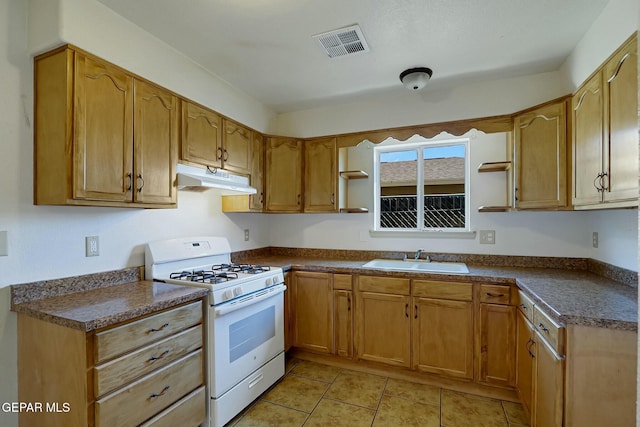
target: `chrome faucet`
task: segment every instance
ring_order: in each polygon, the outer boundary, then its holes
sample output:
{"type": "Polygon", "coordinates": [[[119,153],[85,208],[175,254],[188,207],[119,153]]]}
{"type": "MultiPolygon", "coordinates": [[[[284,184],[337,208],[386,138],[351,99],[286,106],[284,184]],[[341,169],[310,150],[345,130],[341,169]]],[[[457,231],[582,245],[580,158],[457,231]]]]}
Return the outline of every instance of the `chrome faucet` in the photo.
{"type": "MultiPolygon", "coordinates": [[[[421,248],[417,250],[414,256],[414,260],[420,260],[421,253],[422,254],[425,250],[421,248]]],[[[431,262],[431,259],[429,255],[426,255],[425,260],[425,262],[431,262]]]]}

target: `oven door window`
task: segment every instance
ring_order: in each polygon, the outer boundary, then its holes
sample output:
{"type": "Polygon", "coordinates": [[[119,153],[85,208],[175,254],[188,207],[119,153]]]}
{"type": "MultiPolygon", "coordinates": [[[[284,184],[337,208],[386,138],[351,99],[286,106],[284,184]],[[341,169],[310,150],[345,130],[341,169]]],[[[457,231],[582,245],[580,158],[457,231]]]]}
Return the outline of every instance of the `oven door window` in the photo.
{"type": "Polygon", "coordinates": [[[269,307],[229,325],[229,363],[232,363],[274,337],[276,333],[276,318],[274,305],[269,307]]]}

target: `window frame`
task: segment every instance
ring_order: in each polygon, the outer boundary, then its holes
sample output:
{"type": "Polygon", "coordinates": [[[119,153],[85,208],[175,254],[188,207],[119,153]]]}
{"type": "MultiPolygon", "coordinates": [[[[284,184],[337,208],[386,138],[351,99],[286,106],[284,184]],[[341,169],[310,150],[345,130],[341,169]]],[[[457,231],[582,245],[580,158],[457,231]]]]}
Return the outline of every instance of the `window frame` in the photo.
{"type": "Polygon", "coordinates": [[[373,173],[374,177],[373,194],[374,198],[373,203],[374,214],[371,235],[391,235],[395,236],[404,234],[425,235],[429,233],[443,235],[451,233],[451,235],[462,237],[471,233],[470,199],[471,195],[470,174],[470,137],[441,140],[425,140],[414,142],[377,145],[373,147],[373,173]],[[417,226],[413,228],[384,228],[380,227],[381,217],[380,155],[383,153],[403,151],[417,151],[417,160],[423,160],[423,148],[454,146],[463,145],[465,153],[464,158],[465,227],[437,228],[424,228],[424,185],[417,185],[424,182],[424,161],[417,161],[416,168],[417,226]]]}

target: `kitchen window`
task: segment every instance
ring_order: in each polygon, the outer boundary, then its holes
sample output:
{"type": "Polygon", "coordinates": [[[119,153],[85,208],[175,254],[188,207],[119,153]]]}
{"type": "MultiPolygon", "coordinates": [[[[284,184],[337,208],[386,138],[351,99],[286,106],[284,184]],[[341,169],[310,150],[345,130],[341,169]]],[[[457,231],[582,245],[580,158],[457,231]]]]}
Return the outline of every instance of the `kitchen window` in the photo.
{"type": "Polygon", "coordinates": [[[383,145],[374,148],[374,170],[375,182],[374,193],[375,231],[402,232],[440,232],[444,231],[461,232],[469,232],[469,160],[469,139],[457,139],[442,141],[429,141],[407,144],[383,145]]]}

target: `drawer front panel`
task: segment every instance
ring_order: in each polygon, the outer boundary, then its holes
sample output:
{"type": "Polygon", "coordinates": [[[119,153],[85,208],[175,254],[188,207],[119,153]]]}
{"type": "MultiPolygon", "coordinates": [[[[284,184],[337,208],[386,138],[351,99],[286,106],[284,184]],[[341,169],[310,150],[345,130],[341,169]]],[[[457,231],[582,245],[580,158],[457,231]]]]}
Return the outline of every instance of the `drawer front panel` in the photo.
{"type": "Polygon", "coordinates": [[[506,285],[481,284],[480,289],[480,301],[483,303],[503,304],[507,305],[510,304],[510,286],[506,285]]]}
{"type": "Polygon", "coordinates": [[[165,365],[203,346],[202,324],[174,335],[104,364],[95,367],[94,376],[95,396],[99,397],[131,381],[165,365]]]}
{"type": "Polygon", "coordinates": [[[413,295],[420,297],[466,301],[471,301],[473,298],[473,287],[471,283],[463,283],[439,281],[415,280],[413,282],[413,295]]]}
{"type": "Polygon", "coordinates": [[[534,303],[525,293],[518,289],[518,299],[517,303],[519,309],[523,314],[529,321],[533,321],[534,303]]]}
{"type": "Polygon", "coordinates": [[[360,291],[395,294],[405,295],[409,295],[410,291],[410,280],[406,279],[386,277],[360,276],[358,282],[358,287],[360,291]]]}
{"type": "Polygon", "coordinates": [[[95,405],[96,427],[106,427],[132,425],[137,425],[162,411],[190,392],[202,385],[204,381],[203,370],[203,350],[198,350],[148,375],[120,390],[96,401],[95,405]]]}
{"type": "Polygon", "coordinates": [[[539,309],[536,305],[534,308],[533,322],[534,326],[540,333],[540,334],[556,352],[560,356],[564,356],[564,334],[565,328],[559,325],[548,317],[544,312],[539,309]]]}
{"type": "Polygon", "coordinates": [[[333,275],[334,281],[334,289],[339,290],[352,290],[352,276],[348,274],[335,274],[333,275]]]}
{"type": "Polygon", "coordinates": [[[156,416],[152,419],[142,424],[141,427],[168,427],[183,426],[187,427],[200,425],[206,419],[206,398],[205,387],[203,386],[182,399],[156,416]]]}
{"type": "Polygon", "coordinates": [[[184,329],[202,322],[202,303],[199,301],[148,317],[111,329],[95,334],[95,363],[99,363],[152,342],[166,337],[184,329]]]}

